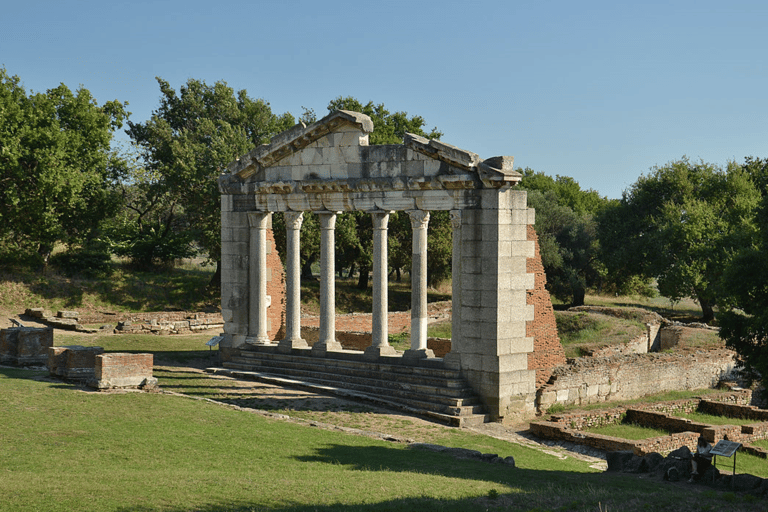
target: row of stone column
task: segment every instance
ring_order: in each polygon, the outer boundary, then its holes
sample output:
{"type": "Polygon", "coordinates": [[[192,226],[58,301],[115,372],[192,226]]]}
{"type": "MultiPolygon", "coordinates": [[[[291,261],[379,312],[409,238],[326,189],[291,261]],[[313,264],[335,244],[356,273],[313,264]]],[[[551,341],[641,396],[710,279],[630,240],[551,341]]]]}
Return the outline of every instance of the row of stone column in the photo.
{"type": "MultiPolygon", "coordinates": [[[[249,276],[250,280],[249,333],[247,342],[259,345],[273,344],[268,336],[267,317],[268,300],[267,291],[267,232],[271,212],[249,212],[250,236],[249,276]]],[[[412,285],[411,344],[404,357],[422,358],[434,356],[427,346],[427,230],[430,214],[422,210],[409,210],[413,231],[413,244],[411,277],[412,285]]],[[[393,355],[397,353],[388,343],[388,261],[387,234],[390,211],[371,212],[373,223],[373,286],[372,345],[365,350],[366,356],[373,358],[383,355],[393,355]]],[[[339,212],[317,211],[321,229],[320,325],[318,341],[312,347],[312,355],[323,356],[329,351],[337,351],[343,349],[335,336],[335,222],[339,212]]],[[[280,351],[287,351],[296,348],[305,348],[309,345],[301,337],[300,308],[300,233],[304,212],[285,212],[286,238],[286,336],[278,344],[280,351]]]]}

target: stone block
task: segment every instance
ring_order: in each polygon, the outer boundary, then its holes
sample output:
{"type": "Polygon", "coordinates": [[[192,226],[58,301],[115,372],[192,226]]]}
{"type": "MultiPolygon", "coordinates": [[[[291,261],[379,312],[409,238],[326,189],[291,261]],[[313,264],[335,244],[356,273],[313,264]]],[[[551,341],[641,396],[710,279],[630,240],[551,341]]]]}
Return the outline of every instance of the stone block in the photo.
{"type": "Polygon", "coordinates": [[[153,362],[153,354],[110,353],[100,355],[96,357],[93,380],[89,382],[89,386],[99,389],[120,388],[154,388],[158,381],[152,376],[153,362]]]}

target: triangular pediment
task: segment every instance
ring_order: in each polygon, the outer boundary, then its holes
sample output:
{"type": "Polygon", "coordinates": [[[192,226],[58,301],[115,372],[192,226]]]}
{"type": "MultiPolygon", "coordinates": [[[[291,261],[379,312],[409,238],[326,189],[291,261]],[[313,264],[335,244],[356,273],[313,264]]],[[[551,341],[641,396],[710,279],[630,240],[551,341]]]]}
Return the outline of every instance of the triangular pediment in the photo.
{"type": "Polygon", "coordinates": [[[402,144],[368,146],[368,136],[374,130],[371,118],[361,113],[339,110],[310,125],[300,123],[271,139],[269,144],[261,145],[228,166],[228,172],[219,179],[222,193],[246,194],[273,193],[283,194],[296,192],[317,193],[329,190],[365,191],[382,190],[414,190],[495,188],[520,182],[521,174],[513,170],[513,157],[495,157],[483,160],[476,154],[437,140],[433,140],[407,133],[402,144]]]}

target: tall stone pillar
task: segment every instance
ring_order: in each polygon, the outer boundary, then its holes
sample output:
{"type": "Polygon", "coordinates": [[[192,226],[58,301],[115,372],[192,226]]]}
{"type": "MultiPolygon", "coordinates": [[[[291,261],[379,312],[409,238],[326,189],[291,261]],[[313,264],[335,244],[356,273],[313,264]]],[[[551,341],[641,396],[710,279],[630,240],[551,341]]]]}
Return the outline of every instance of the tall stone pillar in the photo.
{"type": "Polygon", "coordinates": [[[286,228],[286,323],[286,334],[284,339],[279,342],[279,351],[288,353],[291,349],[308,347],[307,342],[301,338],[300,309],[300,231],[303,220],[303,212],[284,212],[286,228]]]}
{"type": "Polygon", "coordinates": [[[271,344],[268,334],[267,311],[269,304],[269,298],[267,294],[267,232],[271,218],[271,212],[249,212],[248,216],[250,228],[249,257],[249,322],[247,342],[259,345],[271,344]]]}
{"type": "Polygon", "coordinates": [[[365,356],[369,358],[375,358],[382,355],[396,355],[395,349],[389,345],[388,338],[388,287],[387,226],[391,211],[372,212],[373,228],[373,300],[372,323],[372,344],[365,351],[365,356]]]}
{"type": "Polygon", "coordinates": [[[320,298],[321,306],[319,332],[319,340],[312,346],[312,355],[324,356],[327,351],[342,349],[341,344],[336,340],[335,333],[335,225],[338,212],[326,212],[318,212],[321,229],[321,267],[320,298]]]}
{"type": "Polygon", "coordinates": [[[412,210],[408,211],[411,220],[413,235],[412,268],[411,273],[412,298],[411,323],[411,348],[404,353],[405,358],[419,358],[434,357],[433,351],[427,348],[427,229],[430,216],[429,212],[421,210],[412,210]]]}

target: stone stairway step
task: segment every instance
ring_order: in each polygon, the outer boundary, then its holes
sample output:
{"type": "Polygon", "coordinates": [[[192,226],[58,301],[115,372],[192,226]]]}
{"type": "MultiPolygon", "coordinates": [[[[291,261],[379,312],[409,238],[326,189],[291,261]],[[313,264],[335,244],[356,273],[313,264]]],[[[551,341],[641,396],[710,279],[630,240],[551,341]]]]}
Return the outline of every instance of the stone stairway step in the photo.
{"type": "Polygon", "coordinates": [[[481,406],[449,408],[441,410],[433,410],[433,404],[417,400],[394,399],[375,393],[367,393],[342,386],[293,378],[254,371],[215,367],[205,369],[210,373],[220,375],[226,375],[236,378],[257,380],[270,383],[314,391],[369,402],[385,407],[427,417],[448,425],[460,427],[476,425],[489,421],[488,415],[484,413],[481,406]]]}
{"type": "MultiPolygon", "coordinates": [[[[346,373],[360,375],[370,372],[379,372],[386,371],[403,379],[413,378],[422,381],[426,379],[438,379],[442,382],[446,381],[455,386],[464,386],[464,381],[459,371],[441,368],[427,368],[404,365],[381,363],[370,363],[329,358],[320,359],[311,357],[304,357],[298,358],[276,353],[247,351],[243,350],[237,359],[243,362],[257,360],[266,365],[271,363],[279,366],[284,365],[288,366],[301,365],[316,365],[329,369],[338,374],[346,373]]],[[[392,361],[399,361],[400,357],[392,357],[392,361]]]]}
{"type": "Polygon", "coordinates": [[[231,362],[224,363],[224,367],[243,370],[250,369],[268,373],[283,374],[288,374],[304,378],[322,379],[327,378],[334,380],[357,382],[365,382],[383,389],[398,390],[407,390],[411,392],[423,392],[454,397],[459,396],[468,398],[476,398],[476,396],[463,380],[455,379],[440,379],[411,375],[406,377],[385,372],[373,372],[369,371],[353,372],[347,371],[337,372],[335,368],[324,367],[321,362],[285,364],[275,365],[254,359],[234,358],[231,362]]]}
{"type": "Polygon", "coordinates": [[[442,390],[438,387],[422,387],[415,389],[407,387],[402,388],[382,386],[387,382],[382,380],[372,379],[344,379],[334,378],[333,374],[296,371],[275,371],[244,365],[225,363],[223,368],[239,371],[251,371],[318,383],[324,385],[333,385],[370,394],[376,394],[384,396],[392,400],[416,400],[420,398],[430,408],[437,410],[443,410],[447,408],[475,407],[480,405],[480,400],[467,389],[462,396],[441,394],[442,390]]]}

